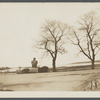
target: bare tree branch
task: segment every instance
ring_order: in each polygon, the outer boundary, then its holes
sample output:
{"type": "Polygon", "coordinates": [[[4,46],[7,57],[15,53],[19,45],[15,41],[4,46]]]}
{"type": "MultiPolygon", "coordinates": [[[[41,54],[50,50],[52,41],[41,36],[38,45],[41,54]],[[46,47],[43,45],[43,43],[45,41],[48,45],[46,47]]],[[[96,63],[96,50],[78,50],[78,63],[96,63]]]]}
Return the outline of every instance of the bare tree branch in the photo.
{"type": "Polygon", "coordinates": [[[94,13],[89,13],[87,14],[81,18],[81,20],[79,22],[80,27],[78,28],[79,30],[78,29],[76,33],[73,29],[73,33],[77,41],[77,43],[74,42],[72,37],[71,39],[69,39],[72,43],[73,44],[79,47],[82,53],[91,60],[92,65],[92,69],[94,69],[95,56],[97,55],[100,50],[99,48],[97,51],[97,49],[99,45],[99,43],[95,43],[99,41],[97,40],[96,39],[96,38],[98,34],[99,31],[100,33],[100,28],[99,28],[100,26],[97,25],[100,25],[100,24],[98,24],[95,18],[94,13]],[[82,41],[79,37],[81,34],[83,38],[82,37],[82,41]],[[78,32],[80,32],[79,36],[78,33],[78,32]]]}
{"type": "Polygon", "coordinates": [[[94,54],[96,56],[100,50],[100,47],[98,47],[98,51],[94,54]]]}
{"type": "Polygon", "coordinates": [[[56,71],[56,61],[58,53],[62,53],[65,52],[63,47],[63,43],[64,39],[63,38],[65,33],[66,27],[64,27],[64,24],[60,22],[54,21],[46,21],[46,25],[45,23],[43,27],[42,26],[43,32],[44,33],[40,36],[42,36],[42,40],[38,41],[40,42],[39,47],[39,49],[42,49],[46,51],[46,53],[49,53],[52,58],[53,71],[56,71]]]}

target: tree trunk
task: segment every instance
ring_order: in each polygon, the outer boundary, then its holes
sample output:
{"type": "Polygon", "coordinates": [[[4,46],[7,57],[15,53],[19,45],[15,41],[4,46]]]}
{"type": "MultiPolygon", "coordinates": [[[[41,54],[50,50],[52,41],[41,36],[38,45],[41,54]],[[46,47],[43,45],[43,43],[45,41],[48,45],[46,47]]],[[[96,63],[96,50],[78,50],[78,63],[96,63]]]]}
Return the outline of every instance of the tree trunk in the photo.
{"type": "Polygon", "coordinates": [[[95,62],[96,61],[92,60],[92,64],[91,68],[94,69],[95,67],[94,61],[95,62]]]}
{"type": "Polygon", "coordinates": [[[53,63],[52,61],[53,68],[53,72],[56,72],[56,60],[57,59],[53,58],[53,63]]]}

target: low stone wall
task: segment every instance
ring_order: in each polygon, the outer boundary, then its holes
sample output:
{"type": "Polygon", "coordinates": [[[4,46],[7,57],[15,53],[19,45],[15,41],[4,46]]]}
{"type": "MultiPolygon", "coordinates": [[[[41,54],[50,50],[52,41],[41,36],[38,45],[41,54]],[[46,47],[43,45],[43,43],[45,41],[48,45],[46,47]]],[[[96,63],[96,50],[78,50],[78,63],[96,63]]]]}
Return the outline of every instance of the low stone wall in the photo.
{"type": "Polygon", "coordinates": [[[38,73],[38,68],[25,68],[15,71],[19,74],[26,73],[38,73]],[[26,70],[30,70],[27,72],[23,72],[26,70]]]}
{"type": "Polygon", "coordinates": [[[74,67],[66,67],[62,68],[64,67],[60,68],[57,68],[57,71],[62,71],[60,72],[67,71],[74,71],[83,70],[87,70],[91,69],[91,66],[76,66],[74,67]]]}

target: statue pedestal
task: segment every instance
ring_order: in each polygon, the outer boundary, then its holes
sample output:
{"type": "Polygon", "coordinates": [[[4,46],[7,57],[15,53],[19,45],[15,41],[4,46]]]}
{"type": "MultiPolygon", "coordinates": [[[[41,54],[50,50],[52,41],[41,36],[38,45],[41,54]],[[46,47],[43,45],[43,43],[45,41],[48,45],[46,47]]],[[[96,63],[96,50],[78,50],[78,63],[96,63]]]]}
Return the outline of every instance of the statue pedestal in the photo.
{"type": "Polygon", "coordinates": [[[38,68],[29,68],[31,74],[32,73],[38,73],[38,68]]]}

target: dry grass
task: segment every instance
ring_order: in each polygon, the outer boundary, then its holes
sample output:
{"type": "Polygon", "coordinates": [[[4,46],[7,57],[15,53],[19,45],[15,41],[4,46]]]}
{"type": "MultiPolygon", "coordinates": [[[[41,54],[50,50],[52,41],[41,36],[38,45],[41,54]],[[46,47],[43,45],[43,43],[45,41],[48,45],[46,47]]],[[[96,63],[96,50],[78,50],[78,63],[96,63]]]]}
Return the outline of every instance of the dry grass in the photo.
{"type": "Polygon", "coordinates": [[[95,79],[95,76],[98,77],[98,73],[100,73],[100,69],[96,69],[94,70],[89,70],[77,71],[61,72],[44,73],[27,74],[12,74],[0,75],[0,90],[5,90],[22,91],[84,91],[84,90],[89,83],[91,79],[90,77],[92,77],[92,78],[93,81],[95,79]],[[94,76],[94,79],[93,77],[92,76],[94,76]]]}

